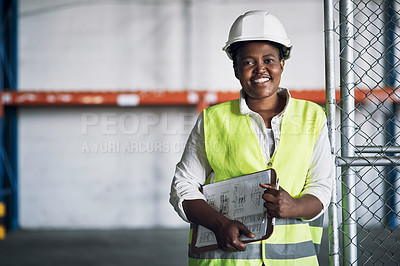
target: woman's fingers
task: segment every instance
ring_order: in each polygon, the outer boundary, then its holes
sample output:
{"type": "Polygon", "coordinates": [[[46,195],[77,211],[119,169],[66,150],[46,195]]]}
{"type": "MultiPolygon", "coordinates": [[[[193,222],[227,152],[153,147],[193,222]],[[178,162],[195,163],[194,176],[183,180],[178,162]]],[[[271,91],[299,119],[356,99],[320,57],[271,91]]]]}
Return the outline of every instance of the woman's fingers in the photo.
{"type": "Polygon", "coordinates": [[[254,235],[247,229],[245,225],[237,221],[230,220],[219,230],[213,233],[217,234],[216,235],[219,248],[220,248],[226,252],[245,251],[246,249],[246,243],[240,240],[239,236],[244,235],[248,237],[254,237],[254,235]]]}

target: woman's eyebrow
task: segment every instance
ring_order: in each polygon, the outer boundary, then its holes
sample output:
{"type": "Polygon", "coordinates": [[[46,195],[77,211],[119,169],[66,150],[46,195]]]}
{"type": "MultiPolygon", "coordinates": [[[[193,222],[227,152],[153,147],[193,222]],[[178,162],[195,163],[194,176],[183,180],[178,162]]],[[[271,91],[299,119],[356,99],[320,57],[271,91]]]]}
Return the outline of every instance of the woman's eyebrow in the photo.
{"type": "Polygon", "coordinates": [[[266,57],[269,56],[276,57],[276,55],[271,53],[267,54],[266,54],[262,57],[266,57]]]}
{"type": "MultiPolygon", "coordinates": [[[[249,59],[253,59],[254,61],[254,57],[250,55],[248,55],[246,56],[241,57],[238,59],[242,60],[249,59]]],[[[263,58],[266,57],[276,57],[278,56],[272,53],[267,53],[269,54],[266,54],[262,56],[263,58]]]]}
{"type": "Polygon", "coordinates": [[[248,59],[253,59],[253,57],[251,56],[245,56],[240,58],[241,60],[248,59]]]}

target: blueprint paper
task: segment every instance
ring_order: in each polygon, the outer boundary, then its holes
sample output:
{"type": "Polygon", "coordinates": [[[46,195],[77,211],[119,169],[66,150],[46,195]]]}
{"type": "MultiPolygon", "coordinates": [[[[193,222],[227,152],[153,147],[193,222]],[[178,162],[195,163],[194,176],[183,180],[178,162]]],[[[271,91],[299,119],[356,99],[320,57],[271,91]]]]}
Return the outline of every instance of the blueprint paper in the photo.
{"type": "MultiPolygon", "coordinates": [[[[230,219],[236,220],[242,222],[255,236],[255,238],[240,237],[241,240],[249,240],[260,239],[266,234],[267,224],[267,215],[266,210],[263,205],[264,203],[262,196],[264,189],[260,187],[259,183],[271,184],[271,172],[267,170],[243,176],[203,186],[203,192],[209,205],[222,214],[230,219]]],[[[196,247],[202,247],[217,244],[215,234],[210,230],[200,225],[197,232],[196,247]]]]}

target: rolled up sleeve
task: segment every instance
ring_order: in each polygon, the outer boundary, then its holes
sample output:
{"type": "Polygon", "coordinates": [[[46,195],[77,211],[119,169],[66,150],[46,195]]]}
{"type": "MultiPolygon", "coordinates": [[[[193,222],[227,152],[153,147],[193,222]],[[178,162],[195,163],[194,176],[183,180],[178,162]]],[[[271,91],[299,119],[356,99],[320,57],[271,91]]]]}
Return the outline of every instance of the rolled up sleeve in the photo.
{"type": "Polygon", "coordinates": [[[205,199],[204,195],[199,191],[208,176],[212,171],[211,167],[207,159],[204,142],[204,134],[203,115],[201,112],[189,136],[181,159],[176,166],[175,174],[172,181],[170,193],[170,202],[175,210],[184,221],[189,222],[183,209],[182,203],[186,200],[205,199]]]}
{"type": "Polygon", "coordinates": [[[323,213],[324,213],[329,206],[331,198],[332,189],[335,173],[335,169],[334,158],[331,152],[330,142],[329,142],[327,126],[325,124],[320,133],[316,141],[315,146],[310,165],[305,185],[302,191],[301,195],[309,194],[314,196],[318,198],[321,202],[323,206],[322,212],[311,220],[318,218],[323,213]]]}

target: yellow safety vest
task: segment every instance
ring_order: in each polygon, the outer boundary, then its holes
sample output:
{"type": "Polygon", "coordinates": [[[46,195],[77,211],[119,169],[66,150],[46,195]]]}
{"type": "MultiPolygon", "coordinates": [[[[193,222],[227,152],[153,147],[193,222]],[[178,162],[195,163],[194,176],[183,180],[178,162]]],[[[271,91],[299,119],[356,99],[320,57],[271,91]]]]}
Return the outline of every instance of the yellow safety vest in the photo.
{"type": "MultiPolygon", "coordinates": [[[[258,142],[248,116],[240,114],[239,107],[239,100],[230,101],[209,108],[203,111],[205,147],[208,160],[215,174],[215,182],[271,168],[276,171],[281,186],[293,197],[299,196],[304,186],[316,140],[324,124],[325,114],[322,108],[315,103],[291,98],[282,119],[281,130],[278,147],[266,166],[258,142]]],[[[226,253],[222,250],[218,250],[196,254],[189,253],[189,265],[284,265],[318,265],[317,255],[321,241],[323,228],[322,226],[323,216],[311,222],[306,222],[299,219],[277,219],[275,224],[273,233],[269,239],[248,244],[245,252],[238,252],[226,253]]]]}

